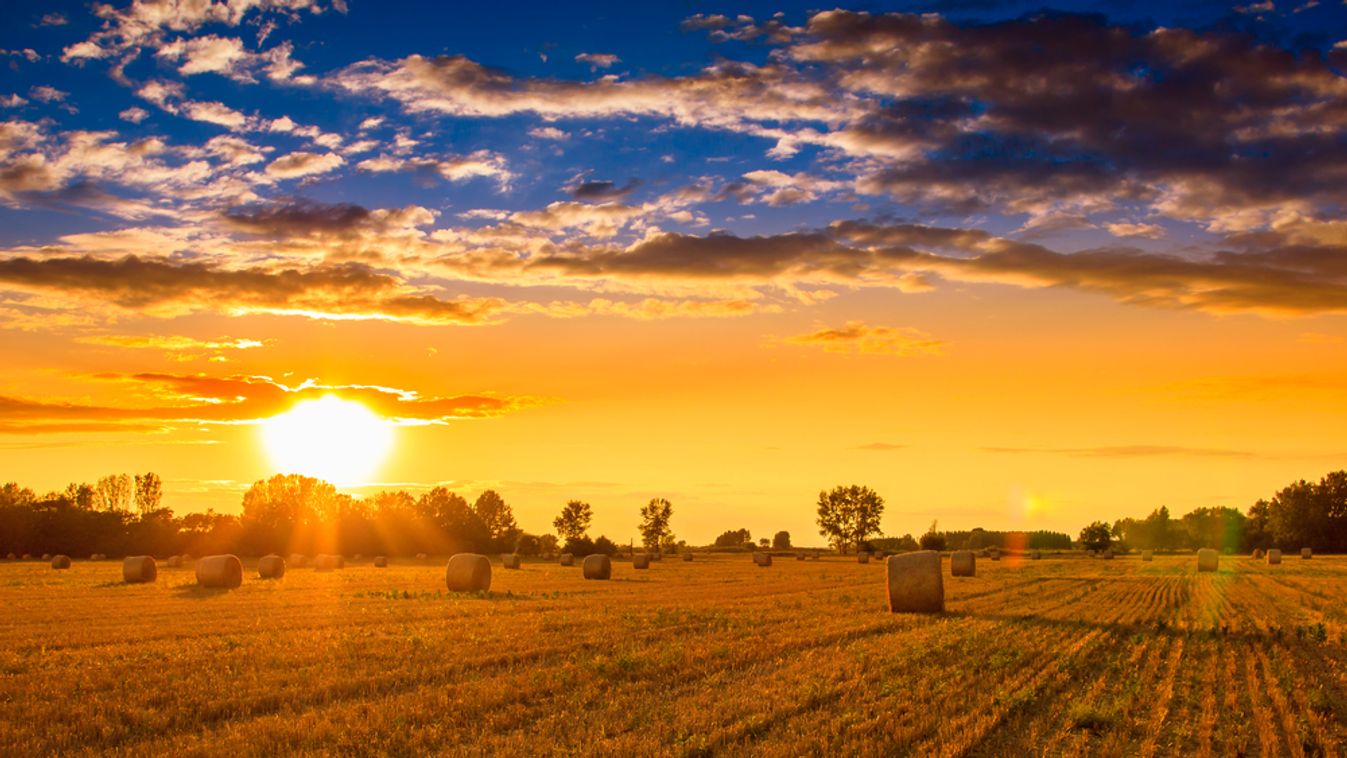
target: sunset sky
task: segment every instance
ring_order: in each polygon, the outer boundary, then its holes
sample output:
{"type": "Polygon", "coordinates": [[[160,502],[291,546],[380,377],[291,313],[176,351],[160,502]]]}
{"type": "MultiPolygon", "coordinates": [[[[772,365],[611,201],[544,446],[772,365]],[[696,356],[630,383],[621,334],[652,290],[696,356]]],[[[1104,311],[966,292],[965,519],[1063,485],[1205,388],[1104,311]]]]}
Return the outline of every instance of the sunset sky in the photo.
{"type": "Polygon", "coordinates": [[[962,0],[818,11],[805,4],[434,4],[435,11],[388,0],[186,0],[105,4],[5,2],[0,19],[0,354],[0,476],[43,492],[117,472],[158,471],[173,509],[237,512],[244,488],[279,469],[263,442],[264,421],[307,399],[346,397],[395,425],[390,455],[349,493],[446,485],[472,498],[486,486],[500,490],[527,531],[543,532],[568,498],[594,504],[594,533],[633,538],[640,504],[657,495],[673,501],[675,535],[699,544],[732,527],[818,545],[813,506],[820,488],[866,484],[886,497],[885,534],[921,533],[928,526],[1077,530],[1090,520],[1251,502],[1290,482],[1347,466],[1347,6],[1339,0],[1253,3],[1000,4],[962,0]]]}

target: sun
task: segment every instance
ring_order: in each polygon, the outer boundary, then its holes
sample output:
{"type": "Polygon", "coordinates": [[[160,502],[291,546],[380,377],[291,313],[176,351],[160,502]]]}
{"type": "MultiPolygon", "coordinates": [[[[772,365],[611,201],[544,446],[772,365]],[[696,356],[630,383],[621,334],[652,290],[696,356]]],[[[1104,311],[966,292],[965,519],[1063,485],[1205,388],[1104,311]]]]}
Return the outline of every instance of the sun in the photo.
{"type": "Polygon", "coordinates": [[[295,473],[319,478],[337,485],[363,484],[377,470],[390,451],[393,441],[393,428],[390,423],[359,403],[328,395],[320,399],[301,402],[288,411],[261,422],[264,445],[274,466],[284,473],[295,473]]]}

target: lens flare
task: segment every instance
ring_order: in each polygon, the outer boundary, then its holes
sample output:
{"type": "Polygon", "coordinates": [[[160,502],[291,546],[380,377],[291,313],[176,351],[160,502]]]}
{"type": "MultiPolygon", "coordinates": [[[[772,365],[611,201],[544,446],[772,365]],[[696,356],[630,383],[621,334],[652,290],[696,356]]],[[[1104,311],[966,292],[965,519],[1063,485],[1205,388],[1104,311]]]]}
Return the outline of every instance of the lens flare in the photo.
{"type": "Polygon", "coordinates": [[[261,423],[261,433],[267,453],[274,466],[282,473],[295,473],[315,477],[343,486],[365,483],[380,466],[390,451],[393,443],[393,428],[390,423],[359,403],[329,395],[317,400],[301,402],[288,411],[261,423]]]}

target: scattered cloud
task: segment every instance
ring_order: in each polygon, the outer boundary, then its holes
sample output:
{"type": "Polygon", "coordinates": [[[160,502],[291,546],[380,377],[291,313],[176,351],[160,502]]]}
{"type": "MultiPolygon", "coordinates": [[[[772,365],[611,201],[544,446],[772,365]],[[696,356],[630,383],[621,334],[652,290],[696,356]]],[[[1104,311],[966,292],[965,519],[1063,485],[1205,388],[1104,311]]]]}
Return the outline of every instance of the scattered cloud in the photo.
{"type": "Polygon", "coordinates": [[[819,347],[828,352],[874,354],[906,356],[940,354],[948,344],[914,329],[883,326],[870,326],[859,320],[848,321],[842,328],[820,328],[808,333],[785,338],[783,342],[794,345],[819,347]]]}

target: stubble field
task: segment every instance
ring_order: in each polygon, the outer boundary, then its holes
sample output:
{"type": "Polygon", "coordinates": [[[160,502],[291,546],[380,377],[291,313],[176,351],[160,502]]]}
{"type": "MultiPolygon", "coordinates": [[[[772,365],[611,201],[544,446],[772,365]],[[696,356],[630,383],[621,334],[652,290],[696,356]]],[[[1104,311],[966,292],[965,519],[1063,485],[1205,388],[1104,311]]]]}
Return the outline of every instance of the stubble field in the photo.
{"type": "Polygon", "coordinates": [[[397,561],[386,570],[355,562],[331,574],[292,568],[281,581],[259,581],[251,562],[241,589],[223,592],[196,589],[192,569],[163,569],[153,585],[123,585],[120,562],[78,562],[67,572],[36,562],[0,564],[0,755],[106,753],[134,754],[421,753],[630,755],[785,754],[1339,754],[1347,734],[1347,558],[1288,556],[1281,566],[1223,555],[1219,573],[1197,575],[1193,556],[1094,560],[1076,556],[978,561],[978,577],[945,579],[948,612],[940,617],[886,613],[883,568],[840,558],[800,562],[781,557],[765,569],[743,556],[658,561],[646,572],[616,561],[611,582],[583,581],[579,569],[538,562],[510,572],[495,563],[490,594],[458,596],[443,591],[443,560],[397,561]]]}

